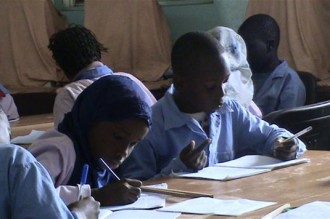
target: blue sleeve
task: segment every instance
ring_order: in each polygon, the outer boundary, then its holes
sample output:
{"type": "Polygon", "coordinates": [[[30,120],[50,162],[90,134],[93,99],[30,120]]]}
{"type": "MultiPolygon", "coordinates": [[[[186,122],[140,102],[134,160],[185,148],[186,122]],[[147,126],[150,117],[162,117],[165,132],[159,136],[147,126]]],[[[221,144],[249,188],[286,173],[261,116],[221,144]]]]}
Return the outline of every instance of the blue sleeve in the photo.
{"type": "Polygon", "coordinates": [[[74,218],[63,202],[59,197],[55,189],[51,179],[48,173],[41,164],[36,161],[27,162],[23,165],[15,165],[11,167],[9,178],[11,196],[13,205],[12,206],[12,218],[46,218],[50,219],[67,218],[74,218]]]}
{"type": "MultiPolygon", "coordinates": [[[[235,147],[238,154],[245,155],[247,151],[252,151],[262,155],[272,156],[276,140],[280,137],[289,137],[293,135],[293,134],[286,130],[275,125],[271,125],[263,120],[253,115],[246,110],[237,103],[233,103],[234,115],[233,126],[234,124],[234,139],[237,139],[235,143],[235,147]]],[[[297,140],[298,149],[297,154],[299,157],[306,149],[305,144],[299,140],[297,140]]]]}
{"type": "Polygon", "coordinates": [[[304,105],[306,100],[306,93],[304,85],[301,81],[298,76],[292,74],[296,74],[295,72],[291,72],[291,73],[287,75],[286,80],[283,86],[281,94],[280,93],[279,104],[278,109],[286,109],[304,105]]]}

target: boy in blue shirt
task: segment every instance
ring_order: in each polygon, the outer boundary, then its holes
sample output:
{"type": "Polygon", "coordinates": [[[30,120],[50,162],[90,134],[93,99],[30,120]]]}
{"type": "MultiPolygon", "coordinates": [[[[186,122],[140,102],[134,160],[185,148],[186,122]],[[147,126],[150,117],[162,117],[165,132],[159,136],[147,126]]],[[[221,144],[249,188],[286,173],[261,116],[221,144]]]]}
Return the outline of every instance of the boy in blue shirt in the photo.
{"type": "Polygon", "coordinates": [[[305,88],[303,83],[297,73],[289,67],[287,62],[279,59],[278,54],[278,48],[280,40],[280,29],[276,21],[268,15],[264,14],[258,14],[250,17],[242,23],[238,31],[246,43],[247,49],[247,57],[252,73],[252,78],[255,90],[253,99],[264,115],[266,115],[277,110],[286,109],[304,105],[306,98],[305,88]]]}
{"type": "Polygon", "coordinates": [[[214,38],[210,34],[199,32],[192,32],[184,35],[178,39],[174,45],[171,56],[174,78],[173,85],[167,92],[152,108],[152,127],[145,139],[138,144],[130,156],[123,164],[120,169],[120,174],[124,177],[132,177],[144,180],[161,176],[167,176],[173,172],[186,171],[196,171],[214,164],[234,159],[247,154],[259,154],[271,156],[285,160],[294,159],[305,151],[305,145],[297,139],[281,144],[282,139],[293,135],[289,132],[274,125],[270,125],[264,121],[254,116],[244,109],[241,105],[234,101],[223,97],[222,85],[228,78],[229,70],[223,55],[223,50],[214,38]]]}

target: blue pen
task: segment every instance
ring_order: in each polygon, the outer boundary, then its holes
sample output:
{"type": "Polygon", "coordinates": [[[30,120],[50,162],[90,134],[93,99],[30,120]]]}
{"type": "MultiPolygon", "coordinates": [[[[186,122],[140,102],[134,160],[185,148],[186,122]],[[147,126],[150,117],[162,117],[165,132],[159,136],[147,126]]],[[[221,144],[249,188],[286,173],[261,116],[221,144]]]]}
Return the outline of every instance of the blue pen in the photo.
{"type": "Polygon", "coordinates": [[[79,188],[79,201],[82,197],[82,189],[81,189],[84,184],[86,184],[88,172],[89,170],[89,166],[88,164],[84,164],[81,177],[79,188]]]}
{"type": "Polygon", "coordinates": [[[99,160],[107,170],[110,174],[112,174],[119,182],[120,180],[120,179],[115,173],[107,164],[102,158],[99,158],[99,160]]]}

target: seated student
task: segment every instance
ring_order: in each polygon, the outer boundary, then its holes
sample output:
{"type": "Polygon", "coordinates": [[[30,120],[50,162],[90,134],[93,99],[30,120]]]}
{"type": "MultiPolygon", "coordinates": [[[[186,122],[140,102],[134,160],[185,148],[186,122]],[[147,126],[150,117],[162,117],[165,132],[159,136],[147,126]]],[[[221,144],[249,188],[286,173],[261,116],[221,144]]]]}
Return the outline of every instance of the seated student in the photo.
{"type": "MultiPolygon", "coordinates": [[[[62,122],[58,127],[58,130],[50,130],[34,142],[28,149],[34,155],[38,161],[42,163],[48,171],[56,187],[62,185],[78,185],[84,164],[89,164],[89,173],[87,182],[92,188],[91,194],[97,200],[101,202],[101,205],[114,205],[127,204],[136,201],[140,194],[141,181],[130,179],[123,179],[118,181],[98,162],[98,158],[102,158],[108,163],[111,168],[116,169],[131,152],[135,146],[147,134],[151,120],[151,108],[145,101],[146,97],[144,92],[137,83],[133,81],[128,77],[116,75],[111,75],[100,78],[84,90],[79,96],[75,102],[72,111],[66,114],[62,122]]],[[[78,190],[68,186],[67,192],[73,197],[78,197],[78,190]]],[[[62,193],[62,197],[67,195],[62,193]]]]}
{"type": "Polygon", "coordinates": [[[13,98],[10,94],[8,90],[0,83],[0,106],[6,114],[9,120],[15,120],[19,119],[19,116],[16,105],[13,98]]]}
{"type": "Polygon", "coordinates": [[[5,112],[0,107],[0,158],[1,162],[0,169],[0,189],[2,194],[0,198],[0,218],[47,218],[52,219],[85,218],[98,219],[100,203],[95,201],[92,197],[83,199],[70,205],[71,213],[68,209],[58,195],[51,180],[47,171],[30,153],[20,146],[10,144],[10,127],[5,112]]]}
{"type": "Polygon", "coordinates": [[[254,101],[262,111],[263,115],[267,115],[271,112],[278,110],[291,108],[304,105],[306,97],[305,88],[303,83],[297,73],[289,67],[287,62],[278,58],[278,48],[280,40],[280,30],[276,21],[268,15],[262,14],[258,14],[252,16],[245,20],[239,28],[238,32],[245,41],[247,48],[248,56],[248,60],[253,74],[252,79],[254,83],[255,90],[254,97],[254,101]]]}
{"type": "MultiPolygon", "coordinates": [[[[54,126],[57,127],[59,123],[64,119],[64,114],[70,111],[77,97],[82,91],[96,80],[105,75],[113,74],[112,70],[101,62],[102,52],[107,52],[107,49],[99,42],[91,31],[84,27],[75,25],[54,34],[50,39],[49,45],[48,47],[51,51],[54,59],[58,65],[64,72],[70,81],[71,83],[58,90],[55,100],[53,112],[54,112],[54,126]]],[[[132,75],[127,73],[115,73],[129,77],[137,83],[143,90],[146,95],[146,102],[152,106],[156,101],[156,100],[149,90],[144,85],[144,84],[132,75]]]]}
{"type": "Polygon", "coordinates": [[[243,107],[235,101],[228,98],[223,98],[222,84],[226,82],[229,76],[229,70],[220,46],[214,37],[206,33],[196,32],[190,32],[182,36],[175,42],[171,56],[174,75],[174,89],[168,91],[152,108],[152,127],[145,139],[140,142],[130,156],[123,164],[120,169],[120,175],[126,177],[135,177],[143,180],[166,175],[180,171],[195,171],[214,164],[234,159],[247,154],[256,154],[272,156],[285,160],[294,159],[303,153],[306,145],[297,139],[282,144],[282,138],[293,136],[289,132],[274,125],[270,125],[259,118],[251,114],[243,107]]]}
{"type": "Polygon", "coordinates": [[[254,92],[253,82],[251,78],[252,74],[248,63],[246,59],[246,46],[244,40],[233,30],[229,28],[221,26],[217,26],[208,31],[207,32],[217,39],[217,40],[224,49],[224,56],[229,63],[230,70],[230,74],[227,82],[223,84],[224,95],[234,99],[247,109],[253,114],[259,117],[262,117],[262,114],[260,110],[252,100],[254,92]]]}

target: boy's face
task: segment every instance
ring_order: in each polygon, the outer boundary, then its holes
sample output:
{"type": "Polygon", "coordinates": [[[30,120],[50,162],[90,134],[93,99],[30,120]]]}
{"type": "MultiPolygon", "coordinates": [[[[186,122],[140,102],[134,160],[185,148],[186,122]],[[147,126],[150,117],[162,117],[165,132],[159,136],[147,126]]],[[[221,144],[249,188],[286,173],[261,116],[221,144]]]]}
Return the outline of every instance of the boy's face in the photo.
{"type": "Polygon", "coordinates": [[[222,105],[222,98],[224,95],[222,88],[222,84],[228,80],[229,74],[228,66],[223,66],[224,61],[222,55],[220,58],[211,60],[202,60],[198,63],[195,69],[197,71],[190,77],[184,78],[182,79],[184,84],[180,92],[183,96],[185,100],[186,104],[190,105],[190,113],[201,112],[212,113],[222,105]]]}
{"type": "Polygon", "coordinates": [[[269,55],[269,51],[267,47],[267,43],[263,40],[256,36],[252,34],[246,33],[242,32],[244,33],[240,33],[246,44],[247,50],[247,59],[251,69],[253,73],[265,73],[267,72],[262,72],[262,70],[267,63],[267,60],[269,55]]]}
{"type": "Polygon", "coordinates": [[[121,164],[130,154],[134,148],[137,143],[144,138],[148,131],[148,127],[145,121],[141,119],[127,119],[127,120],[112,122],[100,122],[94,125],[89,134],[89,140],[90,148],[92,155],[95,159],[102,158],[109,164],[110,168],[114,169],[118,168],[121,164]]]}

